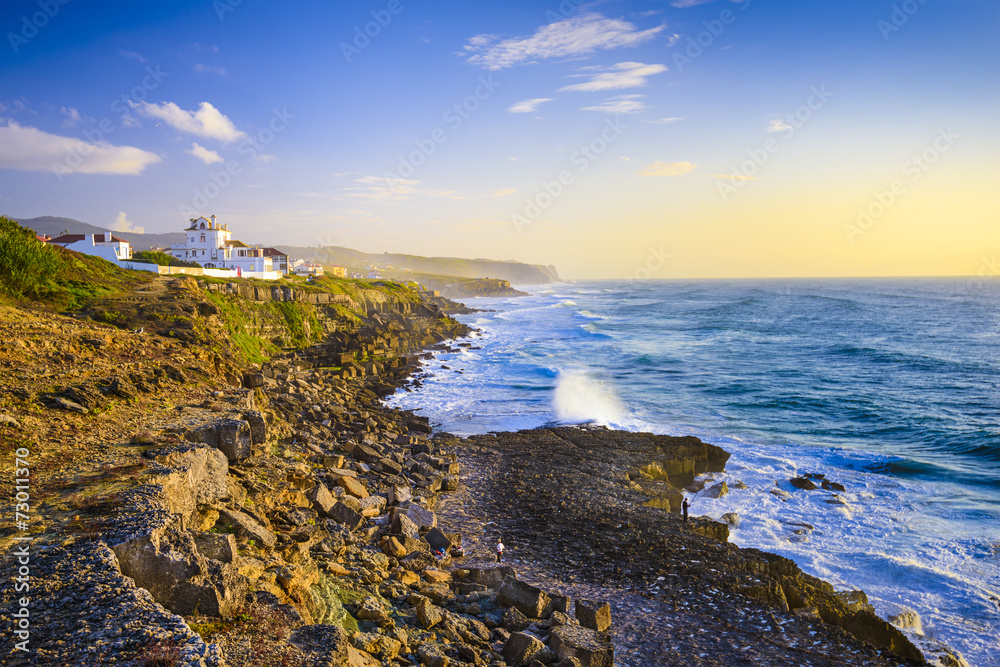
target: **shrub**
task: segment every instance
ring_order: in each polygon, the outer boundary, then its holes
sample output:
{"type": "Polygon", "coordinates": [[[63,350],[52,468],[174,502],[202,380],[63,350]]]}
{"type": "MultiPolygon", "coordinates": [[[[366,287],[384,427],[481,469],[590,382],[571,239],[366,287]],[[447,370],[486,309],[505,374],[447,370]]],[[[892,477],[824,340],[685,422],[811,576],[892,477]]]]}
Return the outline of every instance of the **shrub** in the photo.
{"type": "Polygon", "coordinates": [[[0,291],[16,298],[40,298],[52,291],[51,277],[63,269],[65,262],[58,249],[39,241],[33,231],[22,227],[16,222],[4,216],[0,216],[0,291]]]}

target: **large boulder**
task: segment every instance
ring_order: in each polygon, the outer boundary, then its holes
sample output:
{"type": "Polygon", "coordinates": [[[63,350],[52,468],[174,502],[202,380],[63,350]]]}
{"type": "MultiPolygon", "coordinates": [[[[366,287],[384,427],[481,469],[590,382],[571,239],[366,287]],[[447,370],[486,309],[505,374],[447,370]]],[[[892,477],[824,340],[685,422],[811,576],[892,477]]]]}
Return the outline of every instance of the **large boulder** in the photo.
{"type": "Polygon", "coordinates": [[[513,632],[505,643],[502,652],[504,660],[509,667],[522,667],[528,665],[535,655],[545,650],[545,646],[539,638],[523,632],[513,632]]]}
{"type": "Polygon", "coordinates": [[[551,601],[547,594],[538,588],[509,576],[504,580],[497,593],[497,602],[504,606],[516,608],[529,618],[543,618],[551,608],[551,601]]]}
{"type": "Polygon", "coordinates": [[[550,645],[560,660],[577,659],[582,667],[612,667],[614,660],[614,650],[610,638],[591,629],[573,625],[562,625],[552,629],[550,645]]]}
{"type": "Polygon", "coordinates": [[[575,616],[582,626],[600,632],[605,632],[611,627],[611,613],[609,604],[595,601],[577,599],[575,606],[575,616]]]}
{"type": "Polygon", "coordinates": [[[222,507],[219,511],[219,518],[216,525],[221,525],[227,528],[231,528],[239,538],[254,540],[257,544],[270,550],[274,548],[276,541],[276,536],[271,530],[263,526],[255,519],[249,515],[238,510],[222,507]]]}

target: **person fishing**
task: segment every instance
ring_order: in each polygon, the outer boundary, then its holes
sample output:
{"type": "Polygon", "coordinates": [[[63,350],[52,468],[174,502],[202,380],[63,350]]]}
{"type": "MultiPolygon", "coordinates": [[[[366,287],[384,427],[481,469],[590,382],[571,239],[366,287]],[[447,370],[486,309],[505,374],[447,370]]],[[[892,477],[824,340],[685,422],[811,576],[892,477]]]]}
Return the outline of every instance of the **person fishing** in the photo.
{"type": "Polygon", "coordinates": [[[690,504],[687,498],[684,496],[681,507],[682,509],[683,521],[688,523],[688,512],[690,504]]]}

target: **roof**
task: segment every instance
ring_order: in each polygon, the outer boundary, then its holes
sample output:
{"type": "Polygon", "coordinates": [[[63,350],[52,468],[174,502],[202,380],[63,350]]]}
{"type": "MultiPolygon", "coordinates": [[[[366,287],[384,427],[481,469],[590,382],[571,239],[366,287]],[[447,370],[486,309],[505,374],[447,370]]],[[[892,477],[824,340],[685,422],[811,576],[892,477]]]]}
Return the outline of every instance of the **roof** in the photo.
{"type": "Polygon", "coordinates": [[[263,249],[265,257],[274,256],[282,256],[286,257],[288,255],[274,248],[266,247],[263,249]]]}
{"type": "MultiPolygon", "coordinates": [[[[51,243],[62,245],[66,245],[85,240],[88,236],[84,234],[67,234],[51,239],[51,243]]],[[[127,241],[107,232],[100,234],[94,234],[94,243],[101,243],[108,242],[117,243],[128,243],[127,241]]]]}
{"type": "Polygon", "coordinates": [[[246,248],[251,247],[241,241],[237,240],[231,240],[227,242],[227,247],[246,248]]]}

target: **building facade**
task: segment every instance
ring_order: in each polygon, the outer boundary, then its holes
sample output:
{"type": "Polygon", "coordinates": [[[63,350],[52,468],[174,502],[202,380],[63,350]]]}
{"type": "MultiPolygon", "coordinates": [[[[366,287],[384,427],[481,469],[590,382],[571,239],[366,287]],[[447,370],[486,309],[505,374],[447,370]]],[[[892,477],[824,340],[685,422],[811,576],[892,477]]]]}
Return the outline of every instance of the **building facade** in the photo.
{"type": "Polygon", "coordinates": [[[47,242],[84,254],[98,256],[111,261],[126,261],[132,259],[132,250],[130,244],[126,241],[109,233],[102,234],[64,234],[47,242]]]}
{"type": "Polygon", "coordinates": [[[230,269],[245,272],[259,273],[275,271],[283,273],[287,272],[287,257],[274,249],[248,245],[238,240],[232,239],[232,234],[227,225],[218,222],[216,216],[212,215],[210,219],[203,216],[189,220],[190,226],[184,230],[186,237],[185,243],[171,245],[170,254],[179,259],[196,262],[206,269],[230,269]]]}

